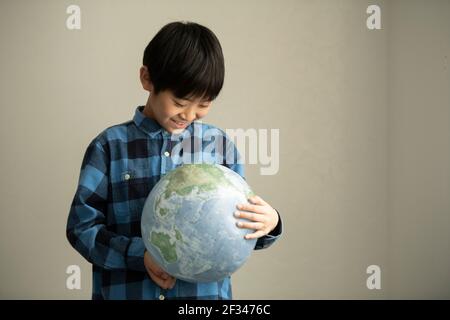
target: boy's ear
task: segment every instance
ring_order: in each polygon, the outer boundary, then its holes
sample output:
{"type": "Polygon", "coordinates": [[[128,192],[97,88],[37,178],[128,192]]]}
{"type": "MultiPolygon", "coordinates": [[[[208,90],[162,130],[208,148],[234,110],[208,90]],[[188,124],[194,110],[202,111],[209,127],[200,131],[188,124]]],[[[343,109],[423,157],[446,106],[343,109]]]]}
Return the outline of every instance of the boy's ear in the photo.
{"type": "Polygon", "coordinates": [[[148,70],[146,66],[142,66],[140,69],[140,80],[144,90],[151,92],[153,91],[153,85],[150,78],[148,70]]]}

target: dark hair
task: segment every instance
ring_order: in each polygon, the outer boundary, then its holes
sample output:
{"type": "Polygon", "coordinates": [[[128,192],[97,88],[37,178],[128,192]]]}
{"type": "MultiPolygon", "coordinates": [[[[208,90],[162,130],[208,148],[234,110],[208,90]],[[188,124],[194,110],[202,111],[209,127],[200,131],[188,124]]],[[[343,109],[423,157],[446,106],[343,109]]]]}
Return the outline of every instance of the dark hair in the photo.
{"type": "Polygon", "coordinates": [[[154,95],[169,88],[176,97],[186,99],[203,97],[207,100],[213,100],[217,97],[223,86],[225,69],[222,48],[217,38],[211,30],[199,24],[191,22],[173,22],[166,25],[159,31],[145,48],[143,60],[143,65],[147,67],[152,82],[154,86],[154,95]]]}

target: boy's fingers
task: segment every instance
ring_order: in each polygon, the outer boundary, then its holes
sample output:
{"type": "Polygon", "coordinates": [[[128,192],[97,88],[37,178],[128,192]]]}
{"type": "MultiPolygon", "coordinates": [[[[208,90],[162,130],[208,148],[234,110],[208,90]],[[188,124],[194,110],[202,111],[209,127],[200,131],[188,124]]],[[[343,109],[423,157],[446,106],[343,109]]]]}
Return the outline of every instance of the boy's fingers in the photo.
{"type": "Polygon", "coordinates": [[[244,204],[239,204],[237,205],[237,209],[241,210],[254,211],[255,211],[255,210],[257,206],[252,204],[242,203],[244,204]]]}
{"type": "Polygon", "coordinates": [[[165,272],[161,272],[159,276],[164,280],[170,279],[169,278],[170,276],[166,273],[165,272]]]}
{"type": "Polygon", "coordinates": [[[252,202],[262,205],[267,205],[269,204],[260,197],[256,195],[250,198],[252,201],[252,202]]]}
{"type": "Polygon", "coordinates": [[[259,230],[254,233],[249,234],[245,235],[245,237],[244,238],[248,240],[250,239],[254,239],[259,238],[265,235],[267,233],[263,232],[265,231],[259,230]]]}
{"type": "Polygon", "coordinates": [[[260,222],[264,221],[265,217],[261,214],[250,212],[239,211],[235,211],[234,215],[237,217],[247,219],[253,221],[260,222]]]}
{"type": "Polygon", "coordinates": [[[165,289],[172,289],[174,287],[176,280],[174,277],[171,277],[164,282],[165,286],[165,289]]]}
{"type": "Polygon", "coordinates": [[[174,288],[173,287],[175,283],[175,278],[173,277],[158,266],[154,264],[151,265],[145,264],[145,267],[151,279],[160,287],[164,289],[174,288]]]}
{"type": "Polygon", "coordinates": [[[156,270],[152,270],[153,274],[155,274],[158,278],[165,279],[167,278],[164,276],[164,272],[158,270],[154,271],[156,270]]]}
{"type": "Polygon", "coordinates": [[[151,278],[159,287],[163,288],[164,286],[164,280],[163,280],[150,270],[149,273],[151,278]]]}
{"type": "Polygon", "coordinates": [[[161,268],[159,267],[157,267],[155,268],[151,271],[159,277],[165,280],[169,278],[171,276],[161,268]]]}
{"type": "Polygon", "coordinates": [[[264,207],[259,205],[245,204],[239,204],[238,206],[237,204],[237,209],[242,210],[258,213],[264,213],[264,211],[260,210],[264,207]]]}
{"type": "Polygon", "coordinates": [[[256,196],[253,196],[251,197],[247,200],[250,200],[248,201],[254,204],[258,204],[260,205],[263,203],[260,200],[262,199],[256,196]]]}
{"type": "Polygon", "coordinates": [[[164,274],[160,276],[158,276],[158,277],[163,284],[164,284],[165,288],[167,288],[171,282],[172,282],[174,278],[169,275],[165,273],[166,274],[164,274]]]}
{"type": "Polygon", "coordinates": [[[176,278],[173,277],[167,274],[164,274],[168,277],[165,279],[164,279],[156,274],[152,271],[150,269],[149,273],[153,281],[160,287],[164,289],[169,289],[173,288],[174,284],[175,284],[176,278]]]}
{"type": "Polygon", "coordinates": [[[239,221],[236,223],[238,227],[243,228],[257,230],[263,229],[264,228],[264,224],[260,222],[245,222],[239,221]]]}

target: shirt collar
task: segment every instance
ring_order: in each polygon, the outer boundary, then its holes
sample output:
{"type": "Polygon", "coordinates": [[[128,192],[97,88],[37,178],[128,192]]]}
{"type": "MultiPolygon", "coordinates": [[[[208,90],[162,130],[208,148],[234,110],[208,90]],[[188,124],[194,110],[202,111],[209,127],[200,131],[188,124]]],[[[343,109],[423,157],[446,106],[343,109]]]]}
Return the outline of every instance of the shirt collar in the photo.
{"type": "Polygon", "coordinates": [[[133,120],[137,127],[143,131],[151,136],[154,136],[160,133],[161,131],[165,131],[160,125],[157,121],[148,117],[143,114],[143,110],[145,106],[138,106],[136,109],[135,114],[133,118],[133,120]]]}

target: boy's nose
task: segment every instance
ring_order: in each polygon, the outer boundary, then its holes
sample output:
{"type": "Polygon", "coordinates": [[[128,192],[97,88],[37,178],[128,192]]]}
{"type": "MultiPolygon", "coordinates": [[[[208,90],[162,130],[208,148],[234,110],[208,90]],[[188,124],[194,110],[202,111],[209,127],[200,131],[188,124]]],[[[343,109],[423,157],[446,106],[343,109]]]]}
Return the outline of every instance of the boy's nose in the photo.
{"type": "Polygon", "coordinates": [[[191,122],[195,120],[196,116],[195,112],[190,112],[188,111],[182,114],[180,114],[180,118],[184,120],[184,121],[191,122]]]}

